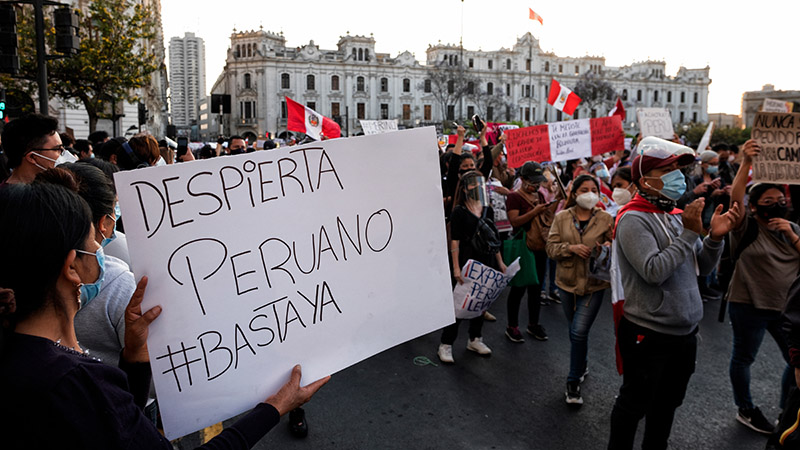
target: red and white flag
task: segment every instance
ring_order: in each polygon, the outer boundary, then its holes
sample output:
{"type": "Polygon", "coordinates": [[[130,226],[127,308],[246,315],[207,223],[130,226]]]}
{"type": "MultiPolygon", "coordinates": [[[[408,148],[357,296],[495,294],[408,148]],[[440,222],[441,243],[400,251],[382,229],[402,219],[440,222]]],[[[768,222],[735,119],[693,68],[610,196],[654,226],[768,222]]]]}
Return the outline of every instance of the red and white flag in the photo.
{"type": "Polygon", "coordinates": [[[529,8],[529,17],[531,20],[535,20],[539,22],[542,26],[543,25],[543,21],[542,17],[529,8]]]}
{"type": "Polygon", "coordinates": [[[624,122],[626,117],[626,112],[624,108],[623,104],[620,98],[618,97],[617,101],[614,107],[609,113],[608,116],[611,117],[616,115],[621,117],[622,122],[624,122]]]}
{"type": "Polygon", "coordinates": [[[337,138],[341,136],[340,126],[336,122],[297,102],[285,96],[287,103],[287,110],[288,114],[287,127],[288,131],[302,132],[316,140],[321,140],[323,135],[327,138],[337,138]]]}
{"type": "Polygon", "coordinates": [[[562,85],[554,79],[552,79],[548,99],[548,103],[568,115],[573,115],[581,100],[581,99],[568,88],[562,85]]]}

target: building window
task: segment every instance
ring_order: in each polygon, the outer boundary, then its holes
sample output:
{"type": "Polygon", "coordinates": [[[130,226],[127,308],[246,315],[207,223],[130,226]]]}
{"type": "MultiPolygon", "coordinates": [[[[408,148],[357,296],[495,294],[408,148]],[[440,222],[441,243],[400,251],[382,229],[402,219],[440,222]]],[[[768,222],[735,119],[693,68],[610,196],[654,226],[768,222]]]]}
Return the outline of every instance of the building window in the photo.
{"type": "Polygon", "coordinates": [[[406,78],[402,81],[403,88],[403,92],[410,92],[410,79],[406,78]]]}
{"type": "Polygon", "coordinates": [[[563,65],[561,64],[559,64],[558,69],[558,73],[561,74],[563,73],[563,65]]]}
{"type": "Polygon", "coordinates": [[[575,75],[579,75],[580,71],[580,69],[578,65],[576,65],[575,68],[575,75]]]}
{"type": "Polygon", "coordinates": [[[685,121],[685,114],[684,112],[680,112],[679,117],[679,121],[680,123],[684,123],[685,121]]]}
{"type": "Polygon", "coordinates": [[[699,97],[697,92],[696,91],[693,95],[693,103],[696,104],[698,103],[698,99],[699,97]]]}
{"type": "Polygon", "coordinates": [[[449,80],[447,84],[447,89],[449,94],[453,94],[455,91],[455,85],[454,80],[449,80]]]}
{"type": "Polygon", "coordinates": [[[365,91],[364,90],[364,77],[362,76],[358,76],[356,82],[356,91],[361,92],[365,91]]]}
{"type": "Polygon", "coordinates": [[[637,90],[637,101],[642,101],[642,90],[637,90]]]}
{"type": "Polygon", "coordinates": [[[493,69],[493,62],[494,61],[490,60],[488,62],[488,69],[491,70],[493,69]]]}
{"type": "Polygon", "coordinates": [[[287,73],[283,73],[281,76],[281,88],[284,89],[290,89],[290,75],[287,73]]]}
{"type": "Polygon", "coordinates": [[[315,77],[316,76],[308,74],[310,75],[307,75],[307,83],[306,90],[315,90],[315,77]]]}
{"type": "Polygon", "coordinates": [[[489,121],[493,121],[494,119],[493,111],[493,107],[489,106],[488,108],[487,106],[487,118],[489,121]]]}
{"type": "Polygon", "coordinates": [[[431,80],[427,79],[425,80],[424,81],[424,92],[426,93],[430,93],[431,91],[431,80]]]}
{"type": "Polygon", "coordinates": [[[387,120],[389,117],[389,105],[384,103],[380,105],[380,115],[382,120],[387,120]]]}
{"type": "Polygon", "coordinates": [[[475,114],[475,110],[474,106],[468,106],[467,109],[467,117],[470,118],[475,114]]]}
{"type": "Polygon", "coordinates": [[[359,61],[363,61],[364,57],[363,53],[363,49],[358,49],[358,59],[359,61]]]}
{"type": "Polygon", "coordinates": [[[432,114],[431,113],[431,105],[424,105],[424,115],[423,117],[425,121],[430,121],[431,119],[432,114]]]}
{"type": "Polygon", "coordinates": [[[510,96],[511,94],[511,86],[510,84],[506,84],[506,96],[510,96]]]}
{"type": "Polygon", "coordinates": [[[255,101],[241,101],[240,104],[240,117],[244,119],[250,119],[255,117],[255,101]]]}
{"type": "Polygon", "coordinates": [[[281,117],[282,119],[286,119],[287,117],[287,107],[285,99],[284,101],[281,101],[281,117]]]}
{"type": "Polygon", "coordinates": [[[524,90],[524,97],[530,97],[531,95],[531,85],[525,85],[523,86],[524,90]]]}
{"type": "Polygon", "coordinates": [[[667,91],[667,103],[671,103],[672,101],[672,93],[671,91],[667,91]]]}
{"type": "Polygon", "coordinates": [[[511,119],[511,107],[507,105],[506,107],[505,118],[506,121],[510,121],[511,119]]]}
{"type": "Polygon", "coordinates": [[[474,94],[474,82],[470,81],[469,81],[467,85],[467,94],[471,95],[474,94]]]}
{"type": "Polygon", "coordinates": [[[316,110],[316,103],[314,102],[307,102],[306,105],[309,108],[313,110],[316,110]]]}
{"type": "Polygon", "coordinates": [[[244,75],[244,88],[246,89],[250,89],[251,87],[251,74],[247,73],[245,74],[244,75]]]}
{"type": "Polygon", "coordinates": [[[468,62],[468,66],[469,68],[473,68],[474,66],[474,60],[473,58],[469,58],[468,62]]]}
{"type": "Polygon", "coordinates": [[[361,120],[365,119],[365,103],[357,103],[357,119],[361,120]]]}
{"type": "Polygon", "coordinates": [[[411,105],[409,104],[403,104],[402,107],[402,120],[406,121],[411,120],[411,105]]]}
{"type": "Polygon", "coordinates": [[[365,49],[364,52],[364,57],[365,61],[369,61],[370,59],[369,53],[369,49],[365,49]]]}
{"type": "Polygon", "coordinates": [[[494,83],[491,82],[487,83],[487,94],[489,95],[493,95],[494,93],[493,84],[494,83]]]}
{"type": "Polygon", "coordinates": [[[524,107],[524,119],[526,122],[530,122],[530,108],[526,107],[525,109],[524,107]]]}
{"type": "Polygon", "coordinates": [[[507,59],[506,62],[506,70],[511,70],[511,59],[507,59]]]}
{"type": "Polygon", "coordinates": [[[386,77],[380,79],[380,88],[381,92],[388,92],[388,78],[384,78],[386,77]]]}
{"type": "Polygon", "coordinates": [[[659,92],[660,91],[656,90],[654,92],[654,102],[658,102],[659,98],[659,92]]]}
{"type": "Polygon", "coordinates": [[[357,49],[353,48],[352,51],[352,56],[353,60],[357,60],[357,49]]]}
{"type": "Polygon", "coordinates": [[[697,123],[697,112],[693,112],[692,115],[692,122],[697,123]]]}
{"type": "Polygon", "coordinates": [[[545,62],[545,69],[544,67],[545,72],[549,72],[550,70],[550,64],[549,62],[545,62]]]}
{"type": "Polygon", "coordinates": [[[623,89],[622,96],[622,100],[627,101],[628,99],[628,93],[627,89],[623,89]]]}
{"type": "Polygon", "coordinates": [[[526,71],[530,71],[531,69],[531,59],[527,59],[526,62],[526,71]]]}
{"type": "MultiPolygon", "coordinates": [[[[680,94],[680,103],[685,103],[685,92],[682,91],[680,94]]],[[[682,120],[681,122],[683,122],[682,120]]]]}
{"type": "MultiPolygon", "coordinates": [[[[579,119],[579,109],[574,110],[573,119],[579,119]]],[[[593,109],[592,112],[597,111],[593,109]]]]}
{"type": "Polygon", "coordinates": [[[340,89],[339,84],[339,76],[335,75],[334,74],[331,78],[331,90],[337,91],[340,89]]]}
{"type": "Polygon", "coordinates": [[[340,115],[340,105],[338,102],[334,102],[332,103],[331,104],[331,115],[335,117],[340,115]]]}
{"type": "Polygon", "coordinates": [[[454,120],[455,116],[455,105],[447,105],[447,107],[446,112],[447,110],[446,119],[449,120],[454,120]]]}
{"type": "Polygon", "coordinates": [[[240,57],[241,53],[240,45],[237,44],[236,49],[235,55],[237,58],[240,57]]]}

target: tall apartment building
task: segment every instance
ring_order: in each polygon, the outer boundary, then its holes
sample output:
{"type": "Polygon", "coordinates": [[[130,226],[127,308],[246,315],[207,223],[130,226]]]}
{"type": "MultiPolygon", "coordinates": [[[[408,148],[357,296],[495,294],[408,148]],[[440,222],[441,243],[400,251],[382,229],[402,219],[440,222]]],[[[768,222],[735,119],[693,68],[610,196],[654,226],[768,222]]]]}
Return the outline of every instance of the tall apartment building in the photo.
{"type": "Polygon", "coordinates": [[[183,38],[177,37],[171,37],[169,47],[169,66],[172,124],[187,134],[192,125],[197,125],[198,107],[202,99],[206,97],[205,87],[206,83],[205,72],[205,51],[203,39],[187,32],[183,38]]]}

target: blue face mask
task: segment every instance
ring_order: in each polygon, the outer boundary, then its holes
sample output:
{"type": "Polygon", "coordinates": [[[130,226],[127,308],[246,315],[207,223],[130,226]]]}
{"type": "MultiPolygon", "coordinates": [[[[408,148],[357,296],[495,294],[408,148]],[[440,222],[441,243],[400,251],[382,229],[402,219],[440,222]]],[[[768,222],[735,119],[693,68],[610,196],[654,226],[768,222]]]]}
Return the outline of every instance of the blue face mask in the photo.
{"type": "Polygon", "coordinates": [[[675,170],[663,175],[659,178],[663,181],[663,186],[660,192],[663,196],[676,201],[686,192],[686,184],[684,174],[678,169],[675,170]]]}
{"type": "Polygon", "coordinates": [[[718,173],[718,166],[709,166],[705,168],[707,174],[713,175],[718,173]]]}
{"type": "Polygon", "coordinates": [[[102,247],[94,253],[76,249],[77,253],[82,253],[88,255],[96,256],[99,267],[99,274],[98,278],[94,283],[88,284],[81,284],[80,289],[80,306],[85,307],[99,294],[104,277],[104,253],[102,247]]]}
{"type": "Polygon", "coordinates": [[[103,239],[100,245],[104,248],[105,247],[109,244],[115,239],[116,239],[116,220],[114,219],[109,215],[106,215],[113,220],[114,220],[114,228],[112,229],[112,233],[110,236],[103,239]]]}
{"type": "Polygon", "coordinates": [[[120,209],[118,202],[116,202],[115,205],[115,225],[121,216],[121,212],[120,209]]]}

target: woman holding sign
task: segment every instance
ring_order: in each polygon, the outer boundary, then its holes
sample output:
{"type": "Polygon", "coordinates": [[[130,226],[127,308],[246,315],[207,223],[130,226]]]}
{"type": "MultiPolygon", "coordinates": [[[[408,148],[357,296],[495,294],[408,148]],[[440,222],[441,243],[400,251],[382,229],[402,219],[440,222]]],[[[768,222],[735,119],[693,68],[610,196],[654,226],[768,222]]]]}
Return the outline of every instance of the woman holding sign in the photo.
{"type": "MultiPolygon", "coordinates": [[[[73,324],[75,315],[82,305],[80,287],[95,282],[102,254],[87,203],[75,193],[77,186],[69,172],[54,168],[62,178],[61,184],[48,183],[16,184],[0,190],[0,246],[7,256],[0,259],[0,320],[2,335],[0,342],[0,383],[4,390],[0,428],[4,449],[39,449],[62,448],[100,449],[123,448],[172,449],[171,444],[141,412],[149,390],[151,374],[146,343],[149,325],[160,315],[161,306],[142,312],[141,305],[147,280],[140,281],[125,311],[125,333],[119,368],[102,363],[85,353],[78,342],[73,324]]],[[[208,448],[250,448],[279,421],[280,416],[306,402],[329,378],[322,379],[306,387],[299,387],[300,367],[295,365],[289,383],[203,447],[208,448]]]]}
{"type": "Polygon", "coordinates": [[[594,177],[585,174],[579,176],[573,181],[566,209],[556,216],[547,241],[547,254],[557,262],[556,282],[568,322],[571,346],[569,371],[566,390],[566,402],[571,405],[583,405],[580,386],[587,373],[588,334],[601,306],[604,292],[611,285],[599,270],[590,270],[590,258],[598,265],[609,257],[613,220],[609,214],[596,206],[599,200],[599,183],[594,177]]]}
{"type": "MultiPolygon", "coordinates": [[[[504,273],[506,269],[500,252],[501,242],[496,228],[492,220],[493,214],[492,208],[488,206],[488,201],[485,180],[482,174],[476,171],[470,171],[462,175],[456,188],[454,205],[450,218],[450,251],[453,270],[453,286],[457,283],[463,283],[461,268],[471,259],[504,273]]],[[[484,317],[482,315],[470,320],[467,349],[486,357],[491,354],[491,350],[483,341],[481,334],[484,317]]],[[[444,328],[437,356],[443,363],[453,364],[452,346],[458,336],[458,328],[463,319],[457,319],[455,323],[444,328]]]]}

